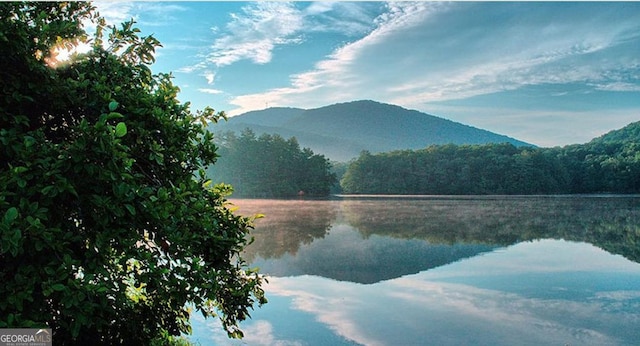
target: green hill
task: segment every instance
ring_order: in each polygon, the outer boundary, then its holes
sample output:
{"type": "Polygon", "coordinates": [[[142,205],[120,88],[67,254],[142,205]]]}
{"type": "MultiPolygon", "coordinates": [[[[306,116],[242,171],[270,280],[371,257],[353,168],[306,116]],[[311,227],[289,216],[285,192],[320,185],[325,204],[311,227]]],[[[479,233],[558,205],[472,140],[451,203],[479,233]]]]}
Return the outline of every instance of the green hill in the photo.
{"type": "Polygon", "coordinates": [[[365,100],[337,104],[309,110],[294,108],[271,108],[259,111],[254,111],[230,118],[228,122],[216,124],[212,131],[219,133],[229,131],[240,132],[246,128],[250,128],[258,135],[265,133],[278,134],[286,138],[296,137],[301,146],[310,148],[315,152],[336,161],[347,161],[358,156],[360,152],[364,150],[374,153],[406,149],[420,149],[435,144],[467,144],[510,143],[516,146],[533,146],[509,137],[413,110],[409,110],[398,106],[365,100]]]}
{"type": "Polygon", "coordinates": [[[633,143],[640,143],[640,122],[634,122],[620,129],[613,130],[603,135],[592,140],[589,144],[604,143],[624,143],[628,144],[633,143]]]}

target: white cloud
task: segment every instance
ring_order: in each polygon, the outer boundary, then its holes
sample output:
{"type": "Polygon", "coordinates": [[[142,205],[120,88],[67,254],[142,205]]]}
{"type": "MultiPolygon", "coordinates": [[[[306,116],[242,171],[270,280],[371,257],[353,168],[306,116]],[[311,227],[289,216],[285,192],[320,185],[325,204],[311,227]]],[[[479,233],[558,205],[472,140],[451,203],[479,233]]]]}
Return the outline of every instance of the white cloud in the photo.
{"type": "Polygon", "coordinates": [[[576,289],[582,292],[580,287],[565,287],[567,280],[552,281],[566,273],[594,272],[638,275],[637,264],[587,244],[552,240],[545,240],[519,244],[488,254],[468,259],[435,269],[371,285],[361,285],[309,276],[280,278],[270,278],[266,289],[268,295],[292,297],[291,308],[313,314],[319,322],[326,325],[339,335],[357,343],[371,345],[385,344],[391,339],[398,344],[413,343],[426,337],[433,344],[466,344],[470,343],[493,344],[498,340],[504,344],[587,344],[592,345],[619,344],[615,331],[637,325],[638,314],[606,307],[610,300],[618,302],[635,301],[640,294],[637,290],[593,292],[590,297],[583,299],[556,299],[550,291],[539,297],[530,297],[528,288],[521,294],[516,287],[515,291],[481,288],[466,284],[445,282],[447,278],[460,280],[495,276],[499,287],[499,281],[533,274],[534,279],[541,274],[549,274],[548,290],[561,292],[576,289]]]}
{"type": "MultiPolygon", "coordinates": [[[[376,19],[377,27],[367,35],[335,50],[333,54],[318,62],[312,70],[290,75],[290,85],[272,89],[262,93],[237,96],[231,103],[240,107],[229,114],[236,114],[249,110],[262,108],[266,99],[273,105],[305,107],[314,107],[336,102],[358,99],[373,99],[412,108],[423,108],[426,102],[462,99],[479,95],[517,89],[529,85],[593,82],[601,90],[637,91],[638,83],[621,80],[627,71],[635,66],[636,76],[638,62],[621,56],[605,57],[605,53],[637,37],[628,33],[638,31],[639,23],[631,16],[612,25],[610,17],[597,15],[573,16],[567,20],[555,21],[548,14],[553,10],[562,10],[565,15],[571,10],[558,7],[524,5],[529,13],[519,15],[526,20],[518,21],[502,18],[497,8],[498,17],[480,16],[477,12],[486,8],[480,3],[476,9],[465,4],[423,3],[400,3],[388,4],[388,10],[376,19]]],[[[331,4],[311,6],[309,10],[319,14],[329,11],[331,4]]]]}
{"type": "Polygon", "coordinates": [[[122,23],[133,19],[140,24],[146,26],[158,26],[167,24],[178,19],[175,13],[186,11],[186,7],[175,4],[152,2],[105,1],[97,1],[92,4],[97,8],[100,15],[104,17],[108,24],[118,26],[122,23]],[[144,16],[144,22],[140,21],[144,16]]]}
{"type": "Polygon", "coordinates": [[[232,64],[238,61],[247,59],[259,64],[263,64],[271,61],[273,49],[278,45],[290,44],[301,41],[298,33],[302,27],[302,15],[293,4],[280,2],[258,2],[244,7],[242,14],[232,14],[232,21],[225,26],[226,35],[216,39],[212,47],[213,51],[207,56],[207,61],[219,67],[232,64]]]}
{"type": "Polygon", "coordinates": [[[183,73],[188,73],[186,74],[192,73],[199,70],[206,68],[206,64],[204,63],[198,63],[198,64],[186,66],[180,68],[176,70],[176,72],[183,73]]]}
{"type": "Polygon", "coordinates": [[[636,84],[632,83],[616,81],[617,82],[595,84],[594,86],[597,90],[610,91],[633,92],[640,92],[640,84],[636,84]]]}
{"type": "Polygon", "coordinates": [[[105,18],[108,24],[113,25],[118,25],[131,19],[136,19],[136,14],[134,13],[135,3],[131,2],[117,1],[97,1],[92,4],[96,7],[100,15],[105,18]]]}
{"type": "MultiPolygon", "coordinates": [[[[375,20],[378,26],[368,35],[363,38],[338,49],[326,59],[318,62],[313,70],[297,74],[291,76],[291,86],[274,89],[263,93],[244,95],[234,98],[230,103],[240,107],[230,111],[229,115],[236,115],[250,110],[261,109],[266,101],[273,105],[287,105],[286,103],[309,107],[324,105],[334,102],[346,101],[351,100],[357,94],[352,94],[349,89],[360,92],[365,88],[375,89],[379,87],[375,84],[369,84],[373,75],[379,74],[380,70],[370,74],[361,74],[356,65],[365,62],[367,50],[384,42],[390,35],[400,33],[411,28],[439,10],[446,8],[439,3],[393,3],[390,7],[390,11],[382,15],[375,20]]],[[[373,52],[377,54],[385,54],[390,52],[373,52]]]]}
{"type": "Polygon", "coordinates": [[[326,325],[335,332],[346,339],[364,345],[384,345],[380,341],[367,335],[366,331],[367,327],[359,324],[350,315],[360,306],[365,303],[357,295],[361,286],[352,283],[333,281],[311,276],[302,276],[303,280],[297,280],[290,278],[269,278],[269,285],[266,290],[271,294],[290,297],[293,299],[292,307],[298,310],[315,314],[318,321],[326,325]]]}
{"type": "Polygon", "coordinates": [[[215,78],[215,72],[209,71],[205,71],[203,75],[207,81],[207,84],[212,85],[214,84],[215,78]]]}
{"type": "Polygon", "coordinates": [[[224,92],[222,91],[217,89],[207,88],[200,88],[197,90],[203,93],[212,94],[220,94],[224,92]]]}
{"type": "Polygon", "coordinates": [[[300,346],[304,344],[294,340],[279,340],[274,337],[273,332],[273,327],[270,322],[263,320],[258,320],[243,329],[245,336],[242,343],[250,345],[281,346],[300,346]]]}
{"type": "Polygon", "coordinates": [[[308,7],[303,10],[305,23],[304,26],[306,31],[313,32],[335,32],[350,36],[356,36],[364,34],[374,28],[373,18],[375,17],[375,10],[383,4],[366,5],[362,3],[352,2],[342,2],[313,2],[308,7]]]}

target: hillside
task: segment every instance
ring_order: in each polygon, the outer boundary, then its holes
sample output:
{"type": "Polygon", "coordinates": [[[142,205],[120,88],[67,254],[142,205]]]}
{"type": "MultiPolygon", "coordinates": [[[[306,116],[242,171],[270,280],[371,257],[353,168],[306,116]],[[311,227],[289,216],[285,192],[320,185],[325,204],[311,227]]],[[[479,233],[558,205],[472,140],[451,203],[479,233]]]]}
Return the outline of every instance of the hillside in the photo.
{"type": "Polygon", "coordinates": [[[337,161],[347,161],[358,156],[361,151],[366,150],[374,153],[405,149],[421,149],[433,144],[465,144],[510,143],[516,146],[532,146],[509,137],[416,111],[393,105],[379,103],[374,101],[355,101],[306,110],[295,108],[271,108],[259,111],[254,111],[230,118],[227,122],[216,124],[212,131],[219,133],[229,131],[240,132],[246,128],[250,128],[258,135],[264,133],[279,134],[286,138],[295,136],[302,147],[309,147],[315,152],[337,161]]]}
{"type": "Polygon", "coordinates": [[[492,144],[465,146],[446,145],[429,147],[421,150],[409,150],[370,154],[364,153],[349,164],[342,177],[340,184],[344,194],[417,194],[421,195],[496,194],[522,195],[527,194],[585,194],[600,193],[619,194],[640,193],[640,122],[635,122],[621,129],[612,131],[585,144],[577,144],[551,148],[538,148],[516,147],[510,144],[492,144]]]}
{"type": "Polygon", "coordinates": [[[610,143],[618,143],[623,144],[640,143],[640,122],[635,122],[627,125],[621,129],[613,130],[599,137],[595,138],[587,144],[610,143]]]}

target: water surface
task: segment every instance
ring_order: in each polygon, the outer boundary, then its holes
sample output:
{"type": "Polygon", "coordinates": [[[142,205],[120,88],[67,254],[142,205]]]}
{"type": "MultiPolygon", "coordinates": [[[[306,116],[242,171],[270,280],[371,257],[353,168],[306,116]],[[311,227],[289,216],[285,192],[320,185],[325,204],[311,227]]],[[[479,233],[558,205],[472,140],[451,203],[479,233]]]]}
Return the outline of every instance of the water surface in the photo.
{"type": "Polygon", "coordinates": [[[227,339],[218,321],[193,317],[194,334],[191,339],[203,345],[413,345],[420,344],[449,345],[635,345],[640,338],[640,210],[640,198],[636,196],[456,197],[369,197],[326,200],[233,200],[243,215],[262,213],[267,217],[258,221],[254,232],[255,242],[246,249],[245,258],[270,277],[266,289],[269,303],[253,312],[253,318],[241,324],[246,336],[241,342],[227,339]]]}

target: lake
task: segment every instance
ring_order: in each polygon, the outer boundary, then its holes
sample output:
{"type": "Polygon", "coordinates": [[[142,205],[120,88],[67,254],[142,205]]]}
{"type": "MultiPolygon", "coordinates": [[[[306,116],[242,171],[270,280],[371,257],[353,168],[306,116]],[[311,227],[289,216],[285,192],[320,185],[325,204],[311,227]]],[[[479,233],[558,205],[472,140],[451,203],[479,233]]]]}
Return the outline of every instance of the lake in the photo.
{"type": "Polygon", "coordinates": [[[241,324],[245,339],[229,340],[217,320],[205,320],[197,313],[192,317],[193,333],[190,340],[203,345],[638,345],[640,335],[640,196],[420,196],[404,197],[382,196],[344,197],[326,200],[232,200],[243,216],[261,213],[267,216],[256,221],[255,240],[246,250],[244,258],[270,277],[265,289],[269,303],[254,311],[251,319],[241,324]]]}

